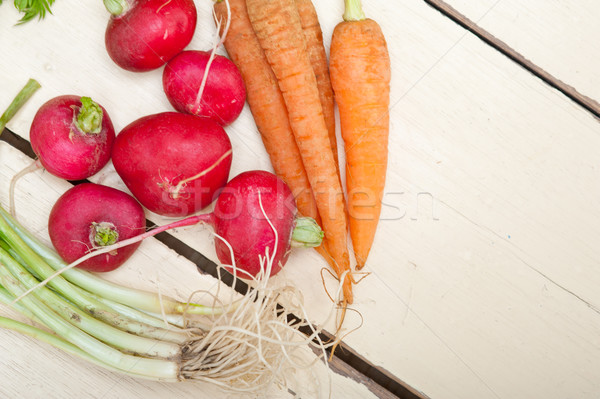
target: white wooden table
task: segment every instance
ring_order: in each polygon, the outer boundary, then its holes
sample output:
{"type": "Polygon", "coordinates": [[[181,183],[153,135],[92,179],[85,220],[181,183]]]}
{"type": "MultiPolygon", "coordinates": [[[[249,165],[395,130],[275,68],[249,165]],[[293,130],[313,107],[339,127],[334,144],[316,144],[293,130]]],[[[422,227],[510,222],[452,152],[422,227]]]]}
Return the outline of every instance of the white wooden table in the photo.
{"type": "MultiPolygon", "coordinates": [[[[354,372],[339,359],[336,373],[319,366],[316,370],[319,382],[331,378],[332,398],[394,397],[378,384],[390,380],[387,389],[415,397],[396,388],[401,384],[432,398],[596,398],[600,396],[600,131],[597,104],[600,99],[600,5],[593,1],[535,0],[446,1],[448,5],[554,78],[588,98],[580,105],[422,0],[363,0],[365,13],[380,23],[387,38],[392,61],[390,165],[381,223],[367,268],[372,273],[355,288],[355,312],[348,313],[346,329],[363,324],[343,340],[369,367],[354,372]]],[[[108,109],[117,130],[141,116],[171,109],[161,89],[160,70],[142,74],[126,72],[113,65],[104,49],[104,30],[108,17],[100,1],[58,0],[46,20],[13,27],[19,17],[8,0],[0,8],[0,109],[5,107],[30,76],[43,86],[7,127],[26,139],[33,114],[43,102],[59,94],[89,95],[108,109]]],[[[0,330],[0,397],[112,398],[233,397],[205,384],[166,384],[142,382],[109,373],[16,334],[0,330]]],[[[132,260],[109,278],[155,289],[157,282],[172,295],[184,296],[198,287],[213,287],[217,282],[210,276],[198,274],[194,264],[156,240],[147,240],[132,260]]],[[[20,181],[17,198],[23,222],[47,241],[46,218],[53,201],[71,185],[40,171],[20,181]]],[[[316,323],[324,322],[329,306],[318,271],[326,264],[312,251],[296,252],[274,284],[292,280],[303,292],[310,317],[316,323]]],[[[231,176],[248,169],[271,169],[247,107],[228,131],[233,144],[234,157],[231,176]]],[[[8,143],[0,142],[0,203],[6,204],[8,179],[31,160],[8,143]]],[[[196,1],[200,21],[190,49],[208,49],[214,37],[210,0],[196,1]]],[[[212,260],[216,260],[209,230],[197,226],[171,234],[212,260]]],[[[342,15],[343,1],[315,2],[327,42],[342,15]]],[[[94,178],[124,189],[111,165],[94,178]]],[[[273,387],[264,397],[293,397],[293,393],[273,387]]],[[[314,397],[315,392],[302,392],[302,383],[295,387],[301,398],[314,397]]],[[[147,213],[148,219],[161,224],[161,217],[147,213]]]]}

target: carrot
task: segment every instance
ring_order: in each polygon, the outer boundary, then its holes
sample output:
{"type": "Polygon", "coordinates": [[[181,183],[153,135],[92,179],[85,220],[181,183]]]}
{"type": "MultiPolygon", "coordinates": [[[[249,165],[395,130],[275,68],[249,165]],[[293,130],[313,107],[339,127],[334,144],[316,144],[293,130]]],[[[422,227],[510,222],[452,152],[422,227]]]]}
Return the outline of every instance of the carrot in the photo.
{"type": "Polygon", "coordinates": [[[316,77],[320,100],[325,120],[328,130],[331,147],[339,174],[338,152],[335,128],[334,100],[334,96],[330,78],[327,56],[323,41],[323,36],[317,13],[311,0],[295,0],[301,22],[303,32],[308,54],[316,77]]]}
{"type": "MultiPolygon", "coordinates": [[[[247,100],[266,150],[269,156],[276,175],[283,179],[294,194],[299,212],[304,216],[313,217],[320,225],[320,219],[313,194],[289,121],[287,109],[275,76],[267,61],[249,20],[245,0],[229,0],[231,20],[224,45],[230,58],[239,69],[246,86],[247,100]]],[[[228,17],[227,6],[223,0],[214,4],[215,16],[223,28],[228,17]]]]}
{"type": "Polygon", "coordinates": [[[336,26],[333,33],[330,51],[330,73],[336,101],[339,109],[341,129],[345,147],[349,221],[350,233],[359,270],[364,266],[373,242],[380,214],[387,167],[388,151],[389,116],[388,112],[389,102],[391,67],[385,39],[379,25],[374,21],[365,17],[360,6],[360,0],[345,0],[346,9],[343,21],[336,26]]]}
{"type": "MultiPolygon", "coordinates": [[[[294,194],[299,213],[312,218],[320,225],[322,224],[311,187],[289,122],[287,109],[275,76],[265,57],[248,17],[245,0],[229,0],[231,20],[224,44],[229,56],[241,73],[247,89],[247,100],[275,173],[286,182],[294,194]]],[[[215,17],[223,30],[226,24],[228,12],[226,2],[218,0],[214,5],[215,17]]],[[[320,246],[314,249],[331,264],[332,260],[327,249],[327,241],[325,238],[320,246]]]]}
{"type": "MultiPolygon", "coordinates": [[[[275,173],[286,182],[294,194],[299,213],[312,218],[320,225],[322,224],[311,187],[289,122],[287,109],[275,76],[265,57],[248,17],[245,0],[229,0],[231,20],[228,32],[224,44],[230,58],[239,69],[246,86],[247,100],[275,173]]],[[[214,5],[215,16],[223,31],[226,24],[228,12],[225,1],[217,1],[214,5]]],[[[323,240],[322,245],[314,249],[331,263],[331,258],[327,250],[327,241],[323,240]]]]}
{"type": "Polygon", "coordinates": [[[328,130],[324,118],[315,76],[306,48],[299,14],[294,0],[246,0],[247,11],[254,30],[266,57],[276,77],[287,108],[290,122],[317,204],[329,250],[334,262],[335,271],[340,279],[344,272],[348,272],[343,281],[344,300],[348,303],[352,302],[352,280],[347,243],[347,220],[345,211],[343,191],[337,174],[336,165],[330,145],[328,130]]]}

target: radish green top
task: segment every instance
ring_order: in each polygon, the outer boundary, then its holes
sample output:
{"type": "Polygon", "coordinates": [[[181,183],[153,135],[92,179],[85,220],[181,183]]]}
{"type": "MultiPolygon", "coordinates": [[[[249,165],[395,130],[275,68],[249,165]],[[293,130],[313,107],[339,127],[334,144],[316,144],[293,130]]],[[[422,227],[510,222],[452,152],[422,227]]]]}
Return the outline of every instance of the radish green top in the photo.
{"type": "Polygon", "coordinates": [[[296,224],[292,234],[292,246],[297,247],[317,247],[321,245],[324,235],[323,231],[313,218],[307,217],[300,217],[296,219],[296,224]]]}
{"type": "Polygon", "coordinates": [[[130,7],[129,1],[125,0],[104,0],[104,4],[106,8],[112,15],[116,17],[121,15],[128,11],[130,7]]]}
{"type": "Polygon", "coordinates": [[[101,107],[89,97],[82,97],[81,100],[82,105],[78,113],[75,118],[75,123],[79,130],[88,134],[99,134],[102,130],[102,126],[103,112],[101,107]]]}
{"type": "Polygon", "coordinates": [[[118,241],[119,235],[116,229],[115,225],[109,222],[103,222],[99,223],[93,222],[90,229],[90,241],[97,246],[106,246],[114,244],[118,241]]]}

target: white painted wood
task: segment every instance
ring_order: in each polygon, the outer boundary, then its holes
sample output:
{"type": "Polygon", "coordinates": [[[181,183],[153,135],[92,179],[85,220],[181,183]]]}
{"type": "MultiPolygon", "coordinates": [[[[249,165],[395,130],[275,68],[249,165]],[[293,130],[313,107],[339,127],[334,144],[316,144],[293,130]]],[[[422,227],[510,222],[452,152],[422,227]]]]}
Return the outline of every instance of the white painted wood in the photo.
{"type": "MultiPolygon", "coordinates": [[[[433,398],[562,398],[566,397],[593,398],[600,394],[600,337],[598,250],[600,212],[597,199],[600,192],[597,150],[600,130],[599,123],[567,99],[480,42],[420,1],[377,2],[363,1],[366,14],[380,22],[388,40],[393,66],[389,176],[383,217],[367,269],[371,274],[356,287],[356,312],[347,315],[346,331],[363,324],[343,339],[360,354],[433,398]]],[[[106,17],[100,5],[57,1],[53,15],[40,24],[11,27],[18,16],[7,9],[0,16],[0,45],[12,62],[0,64],[0,109],[31,75],[39,79],[44,87],[9,126],[24,137],[36,108],[49,97],[70,92],[91,95],[108,109],[118,130],[140,115],[170,109],[160,88],[160,71],[143,74],[126,73],[109,63],[101,41],[106,17]],[[85,18],[85,39],[77,22],[85,18]],[[88,42],[84,49],[73,43],[88,42]],[[31,39],[45,37],[42,44],[31,39]],[[83,79],[89,71],[95,78],[83,79]],[[63,37],[75,38],[65,44],[63,37]]],[[[314,322],[324,322],[330,307],[318,273],[326,264],[312,251],[295,252],[286,268],[272,283],[294,282],[301,288],[314,322]]],[[[234,146],[233,175],[243,170],[270,168],[247,108],[228,130],[234,146]]],[[[200,226],[176,232],[176,236],[215,260],[209,231],[200,226]]],[[[316,2],[326,39],[330,36],[343,11],[341,2],[316,2]]],[[[197,1],[201,22],[192,48],[207,48],[213,30],[206,4],[197,1]]],[[[60,191],[61,183],[46,174],[37,185],[19,185],[23,203],[34,203],[39,187],[60,191]]],[[[28,208],[26,216],[42,222],[47,208],[28,208]]],[[[102,181],[122,187],[108,166],[102,181]]],[[[332,278],[326,278],[329,289],[335,289],[332,278]]],[[[332,330],[333,319],[324,324],[332,330]]],[[[163,219],[149,215],[157,223],[163,219]]]]}
{"type": "MultiPolygon", "coordinates": [[[[0,329],[0,356],[4,359],[0,364],[0,374],[3,378],[0,387],[0,397],[13,397],[36,398],[44,394],[50,397],[71,398],[79,397],[124,398],[242,398],[248,395],[226,393],[209,383],[162,383],[136,379],[105,370],[62,352],[48,345],[10,331],[0,329]]],[[[181,300],[187,300],[192,292],[200,290],[216,293],[218,288],[223,301],[230,299],[235,293],[210,276],[199,274],[194,264],[174,252],[156,240],[152,239],[142,243],[139,249],[125,265],[113,272],[102,274],[109,280],[137,288],[163,293],[181,300]]],[[[22,179],[17,199],[20,206],[18,215],[21,222],[48,244],[50,243],[46,230],[47,216],[54,201],[72,185],[46,174],[29,174],[22,179]]],[[[332,397],[349,398],[376,398],[365,386],[329,370],[318,360],[313,367],[305,370],[300,369],[288,374],[289,389],[303,397],[327,397],[331,389],[332,397]]],[[[30,162],[29,158],[4,142],[0,142],[0,158],[3,166],[0,170],[0,187],[7,187],[11,176],[30,162]]],[[[274,386],[257,397],[289,398],[294,396],[281,387],[274,386]]],[[[307,364],[317,359],[311,348],[298,352],[299,359],[307,364]]],[[[6,306],[0,305],[1,314],[27,322],[25,318],[6,306]]],[[[207,295],[194,295],[196,301],[209,304],[211,300],[207,295]]],[[[7,190],[0,190],[0,204],[7,204],[7,190]]]]}
{"type": "Polygon", "coordinates": [[[444,0],[451,6],[539,66],[563,82],[572,86],[581,93],[600,102],[600,49],[596,42],[600,35],[600,26],[597,21],[600,17],[600,10],[595,0],[580,0],[575,2],[566,0],[531,0],[527,1],[511,0],[444,0]]]}

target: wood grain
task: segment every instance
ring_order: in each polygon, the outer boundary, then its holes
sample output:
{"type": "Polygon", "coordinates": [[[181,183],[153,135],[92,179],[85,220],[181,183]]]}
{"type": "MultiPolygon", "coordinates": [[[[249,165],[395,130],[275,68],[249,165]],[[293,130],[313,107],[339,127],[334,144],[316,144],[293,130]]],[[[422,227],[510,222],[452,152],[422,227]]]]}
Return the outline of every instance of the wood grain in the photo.
{"type": "MultiPolygon", "coordinates": [[[[366,271],[372,273],[356,286],[356,304],[347,317],[344,341],[363,357],[431,398],[596,398],[600,393],[600,301],[599,286],[600,194],[600,123],[587,111],[425,3],[406,0],[385,2],[363,1],[366,14],[380,23],[389,43],[392,65],[392,93],[389,176],[380,226],[366,271]]],[[[100,4],[55,2],[54,14],[41,23],[12,27],[18,16],[7,6],[0,15],[0,46],[12,62],[0,64],[1,109],[30,76],[39,79],[43,87],[8,127],[25,137],[33,113],[46,98],[67,92],[92,95],[109,110],[118,130],[138,116],[169,109],[160,87],[160,71],[139,75],[122,72],[108,61],[100,40],[106,19],[100,4]],[[77,22],[87,16],[85,38],[77,22]],[[70,44],[85,40],[90,45],[83,47],[70,44]],[[44,37],[43,43],[30,39],[44,37]]],[[[311,251],[293,253],[285,270],[272,281],[274,285],[292,282],[301,288],[312,321],[328,328],[335,324],[319,274],[326,265],[311,251]]],[[[246,108],[239,120],[228,128],[234,150],[232,175],[248,169],[271,169],[249,112],[246,108]]],[[[44,173],[21,185],[21,203],[36,204],[41,191],[47,196],[42,207],[30,207],[27,216],[42,235],[46,208],[65,185],[44,173]]],[[[180,240],[214,260],[210,231],[198,227],[172,233],[180,240]]],[[[14,379],[13,388],[25,386],[23,372],[33,372],[40,358],[18,353],[14,363],[0,371],[14,379]],[[23,360],[33,358],[31,367],[23,360]]],[[[343,2],[317,2],[316,6],[326,39],[341,18],[343,2]]],[[[191,47],[208,49],[213,27],[209,7],[198,2],[200,25],[191,47]]],[[[86,386],[110,387],[111,376],[85,369],[76,390],[84,393],[86,386]]],[[[365,397],[366,387],[343,378],[335,387],[333,397],[365,397]]],[[[52,372],[44,383],[63,391],[66,383],[58,374],[78,375],[80,366],[52,372]]],[[[0,155],[5,177],[19,165],[4,150],[0,155]]],[[[145,392],[137,383],[123,380],[116,392],[145,392]]],[[[123,188],[110,166],[97,178],[123,188]]],[[[24,345],[16,338],[10,338],[5,351],[24,345]]],[[[335,280],[325,275],[327,289],[336,290],[335,280]]],[[[157,224],[165,220],[149,213],[147,217],[157,224]]]]}
{"type": "Polygon", "coordinates": [[[596,44],[585,38],[600,37],[600,27],[597,22],[600,17],[600,10],[594,0],[586,0],[575,3],[563,0],[545,1],[489,0],[476,2],[463,0],[424,0],[429,4],[519,64],[593,113],[596,117],[600,117],[600,50],[596,44]]]}
{"type": "MultiPolygon", "coordinates": [[[[248,397],[244,395],[226,394],[215,386],[204,383],[166,383],[150,382],[126,377],[98,368],[46,345],[12,332],[0,329],[0,352],[7,361],[0,364],[0,375],[21,376],[17,378],[5,379],[0,388],[1,397],[38,397],[47,391],[60,392],[60,398],[81,397],[126,398],[164,398],[168,395],[184,398],[248,397]],[[77,375],[77,384],[72,383],[73,375],[77,375]]],[[[107,279],[138,288],[156,291],[184,300],[195,290],[206,290],[214,293],[220,283],[221,297],[224,301],[232,294],[230,289],[210,276],[198,273],[195,264],[171,250],[155,239],[143,242],[140,248],[126,265],[113,272],[102,275],[107,279]]],[[[317,361],[313,368],[303,371],[299,370],[288,376],[290,384],[285,390],[275,385],[264,395],[276,398],[288,398],[297,396],[317,397],[328,394],[330,388],[336,394],[351,398],[373,398],[377,396],[368,389],[376,389],[371,381],[365,380],[359,382],[325,367],[322,362],[317,361]]],[[[19,220],[48,244],[49,240],[46,229],[47,216],[52,205],[61,193],[67,190],[71,184],[43,173],[37,173],[24,177],[17,194],[19,220]]],[[[30,162],[29,157],[0,140],[0,159],[3,165],[0,175],[0,186],[6,187],[9,179],[17,170],[30,162]]],[[[301,356],[304,361],[316,358],[312,351],[307,348],[301,356]]],[[[2,313],[26,321],[16,313],[2,306],[2,313]]],[[[0,191],[0,204],[6,204],[6,191],[0,191]]]]}

